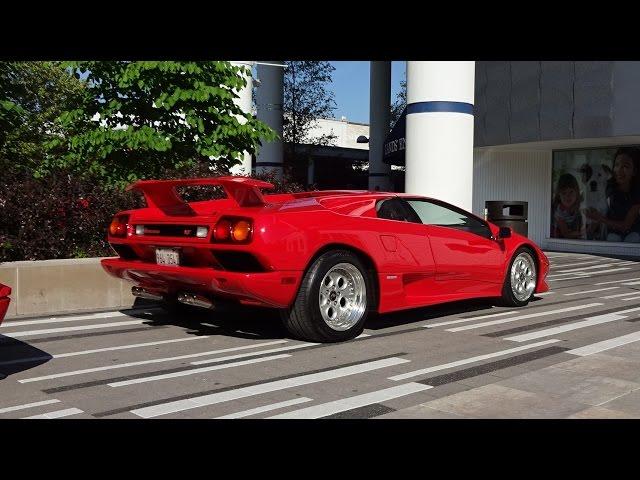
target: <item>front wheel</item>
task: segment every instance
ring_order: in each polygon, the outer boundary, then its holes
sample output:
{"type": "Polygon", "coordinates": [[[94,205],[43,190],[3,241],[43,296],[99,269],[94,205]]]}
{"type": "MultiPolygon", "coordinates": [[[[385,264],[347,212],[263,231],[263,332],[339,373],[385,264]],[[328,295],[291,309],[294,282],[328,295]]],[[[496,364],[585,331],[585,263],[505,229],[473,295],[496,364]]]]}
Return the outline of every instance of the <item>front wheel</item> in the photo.
{"type": "Polygon", "coordinates": [[[503,288],[502,299],[505,306],[526,306],[534,294],[537,282],[537,268],[533,255],[529,249],[525,248],[520,248],[514,254],[506,274],[505,282],[503,288]]]}
{"type": "Polygon", "coordinates": [[[337,342],[352,339],[362,333],[367,316],[373,301],[373,282],[369,272],[354,253],[342,250],[334,250],[326,253],[316,259],[304,276],[296,298],[292,307],[281,311],[283,323],[288,332],[296,338],[317,342],[337,342]]]}

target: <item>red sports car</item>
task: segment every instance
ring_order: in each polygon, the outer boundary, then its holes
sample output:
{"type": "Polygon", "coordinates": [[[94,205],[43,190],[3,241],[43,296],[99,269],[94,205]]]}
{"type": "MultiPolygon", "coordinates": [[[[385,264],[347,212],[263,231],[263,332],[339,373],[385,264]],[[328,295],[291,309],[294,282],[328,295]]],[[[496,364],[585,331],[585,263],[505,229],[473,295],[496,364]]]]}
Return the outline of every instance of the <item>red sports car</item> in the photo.
{"type": "Polygon", "coordinates": [[[272,184],[246,177],[220,177],[188,180],[138,181],[128,188],[143,192],[148,207],[117,213],[109,227],[108,241],[120,257],[101,260],[104,268],[109,274],[134,282],[133,295],[165,301],[166,306],[192,305],[214,309],[220,301],[279,308],[285,327],[295,337],[311,341],[326,342],[349,340],[361,333],[369,311],[384,313],[464,299],[483,297],[499,297],[510,306],[525,306],[535,293],[547,291],[548,259],[538,246],[530,240],[445,202],[416,195],[365,191],[321,191],[268,195],[261,192],[272,184]],[[178,186],[215,185],[223,187],[227,198],[186,203],[176,191],[178,186]]]}
{"type": "Polygon", "coordinates": [[[7,286],[0,283],[0,324],[1,324],[8,309],[10,301],[9,295],[11,294],[11,288],[7,286]]]}

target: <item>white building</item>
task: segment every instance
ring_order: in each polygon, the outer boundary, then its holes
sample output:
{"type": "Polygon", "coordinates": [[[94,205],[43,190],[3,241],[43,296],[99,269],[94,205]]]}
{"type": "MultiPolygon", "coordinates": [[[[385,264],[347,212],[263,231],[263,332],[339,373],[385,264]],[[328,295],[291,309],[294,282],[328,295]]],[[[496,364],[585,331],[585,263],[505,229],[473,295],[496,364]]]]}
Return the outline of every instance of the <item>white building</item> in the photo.
{"type": "Polygon", "coordinates": [[[357,143],[358,137],[364,136],[368,141],[369,135],[369,125],[364,123],[350,122],[344,116],[340,119],[319,119],[313,127],[309,131],[309,136],[313,138],[318,138],[322,136],[333,136],[330,145],[335,147],[362,150],[369,150],[369,143],[357,143]]]}

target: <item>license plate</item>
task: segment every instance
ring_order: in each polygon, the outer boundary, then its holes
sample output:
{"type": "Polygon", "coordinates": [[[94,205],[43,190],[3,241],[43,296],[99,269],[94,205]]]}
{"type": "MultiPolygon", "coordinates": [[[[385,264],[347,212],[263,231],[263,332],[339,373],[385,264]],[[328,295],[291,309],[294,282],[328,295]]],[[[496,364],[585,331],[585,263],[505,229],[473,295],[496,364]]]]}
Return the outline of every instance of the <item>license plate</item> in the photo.
{"type": "Polygon", "coordinates": [[[157,264],[166,265],[180,265],[180,255],[178,250],[173,249],[161,248],[156,248],[156,260],[157,264]]]}

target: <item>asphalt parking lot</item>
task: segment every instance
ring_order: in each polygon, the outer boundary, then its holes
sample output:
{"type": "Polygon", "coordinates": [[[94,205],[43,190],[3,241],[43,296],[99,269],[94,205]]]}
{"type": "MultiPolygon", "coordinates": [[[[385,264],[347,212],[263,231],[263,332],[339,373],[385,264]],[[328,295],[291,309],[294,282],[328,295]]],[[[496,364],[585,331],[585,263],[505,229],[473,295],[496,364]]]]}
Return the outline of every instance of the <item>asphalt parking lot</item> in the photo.
{"type": "Polygon", "coordinates": [[[547,252],[552,264],[549,280],[552,289],[521,309],[498,308],[489,301],[468,301],[371,318],[362,336],[348,343],[319,345],[288,339],[273,312],[254,309],[238,314],[202,314],[177,318],[151,306],[122,311],[5,321],[0,328],[0,418],[375,418],[431,419],[435,418],[640,418],[640,262],[594,255],[547,252]]]}

